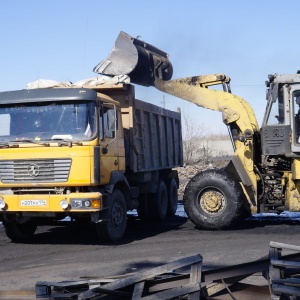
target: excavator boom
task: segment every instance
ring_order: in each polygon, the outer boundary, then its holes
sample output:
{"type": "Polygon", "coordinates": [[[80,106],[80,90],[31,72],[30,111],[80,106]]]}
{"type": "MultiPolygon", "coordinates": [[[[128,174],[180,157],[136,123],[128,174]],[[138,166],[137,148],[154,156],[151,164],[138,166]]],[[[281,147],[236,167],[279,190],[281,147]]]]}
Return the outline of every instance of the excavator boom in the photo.
{"type": "Polygon", "coordinates": [[[214,74],[210,75],[189,77],[185,78],[166,81],[156,79],[154,83],[155,87],[165,93],[172,95],[190,102],[202,107],[216,111],[222,112],[223,122],[227,125],[233,122],[236,122],[242,133],[251,131],[253,133],[258,131],[259,127],[254,113],[250,105],[242,98],[232,94],[228,91],[224,91],[208,89],[207,87],[213,85],[222,84],[227,85],[225,83],[231,80],[223,74],[214,74]]]}
{"type": "Polygon", "coordinates": [[[217,111],[221,111],[223,115],[223,120],[226,125],[236,121],[240,123],[240,129],[242,133],[246,130],[253,132],[258,130],[258,125],[252,109],[246,101],[239,97],[232,95],[229,84],[230,78],[222,74],[217,74],[201,76],[196,76],[172,80],[173,69],[167,53],[145,42],[131,36],[124,32],[120,32],[115,44],[108,57],[97,65],[94,69],[94,72],[105,75],[113,76],[122,75],[128,75],[132,83],[147,86],[153,86],[164,92],[193,103],[199,106],[217,111]],[[209,89],[207,88],[216,85],[223,85],[223,91],[209,89]]]}

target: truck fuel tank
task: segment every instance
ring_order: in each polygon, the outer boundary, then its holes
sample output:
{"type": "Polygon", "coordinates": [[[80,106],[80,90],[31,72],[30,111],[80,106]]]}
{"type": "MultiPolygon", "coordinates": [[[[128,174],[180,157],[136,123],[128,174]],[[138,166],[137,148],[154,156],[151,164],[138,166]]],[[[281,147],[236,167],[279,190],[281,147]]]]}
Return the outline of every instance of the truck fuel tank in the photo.
{"type": "Polygon", "coordinates": [[[107,58],[99,63],[93,70],[96,73],[111,76],[124,75],[128,75],[133,83],[145,86],[154,86],[155,77],[164,80],[169,80],[172,78],[173,70],[172,65],[168,58],[168,54],[155,47],[136,38],[134,38],[124,32],[121,32],[115,42],[115,44],[107,58]]]}

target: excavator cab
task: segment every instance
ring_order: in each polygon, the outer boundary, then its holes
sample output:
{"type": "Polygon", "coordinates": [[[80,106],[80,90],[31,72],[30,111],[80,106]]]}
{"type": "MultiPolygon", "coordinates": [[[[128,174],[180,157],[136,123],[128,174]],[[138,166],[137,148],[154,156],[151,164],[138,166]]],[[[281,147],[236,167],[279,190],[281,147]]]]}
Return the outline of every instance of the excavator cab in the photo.
{"type": "Polygon", "coordinates": [[[267,105],[261,131],[262,153],[264,155],[281,155],[294,156],[298,153],[300,156],[300,114],[299,110],[300,98],[300,74],[292,75],[269,75],[269,81],[266,82],[268,88],[267,93],[267,105]]]}
{"type": "Polygon", "coordinates": [[[265,113],[261,130],[262,154],[265,155],[285,155],[291,152],[290,143],[289,137],[291,128],[289,120],[290,120],[289,116],[286,114],[285,105],[286,105],[283,91],[283,87],[280,83],[275,83],[272,81],[273,77],[269,75],[270,83],[267,83],[268,90],[267,91],[267,105],[265,113]]]}

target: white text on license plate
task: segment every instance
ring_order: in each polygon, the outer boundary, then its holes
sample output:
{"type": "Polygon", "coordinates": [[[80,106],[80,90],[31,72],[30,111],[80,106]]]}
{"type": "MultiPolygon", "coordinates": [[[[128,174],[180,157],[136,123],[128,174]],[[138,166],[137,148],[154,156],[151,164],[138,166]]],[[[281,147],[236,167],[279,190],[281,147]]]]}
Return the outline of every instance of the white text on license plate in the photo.
{"type": "Polygon", "coordinates": [[[45,200],[21,200],[21,206],[45,206],[47,205],[47,201],[45,200]]]}

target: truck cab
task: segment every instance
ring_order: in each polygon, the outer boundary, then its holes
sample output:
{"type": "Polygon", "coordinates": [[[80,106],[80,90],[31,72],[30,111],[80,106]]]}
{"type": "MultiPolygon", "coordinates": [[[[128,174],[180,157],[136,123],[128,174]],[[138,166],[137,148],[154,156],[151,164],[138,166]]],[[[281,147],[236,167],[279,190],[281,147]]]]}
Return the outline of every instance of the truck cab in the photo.
{"type": "Polygon", "coordinates": [[[72,220],[78,220],[95,223],[97,236],[102,240],[116,241],[123,237],[127,221],[127,210],[139,209],[141,216],[148,216],[150,211],[153,218],[165,219],[169,208],[175,213],[177,205],[178,174],[172,168],[182,165],[182,154],[180,113],[169,111],[136,99],[133,85],[119,84],[88,85],[48,88],[39,88],[5,92],[0,93],[0,214],[7,236],[15,241],[27,239],[34,234],[37,225],[56,222],[68,216],[72,220]],[[166,139],[168,131],[171,136],[166,139]]]}

